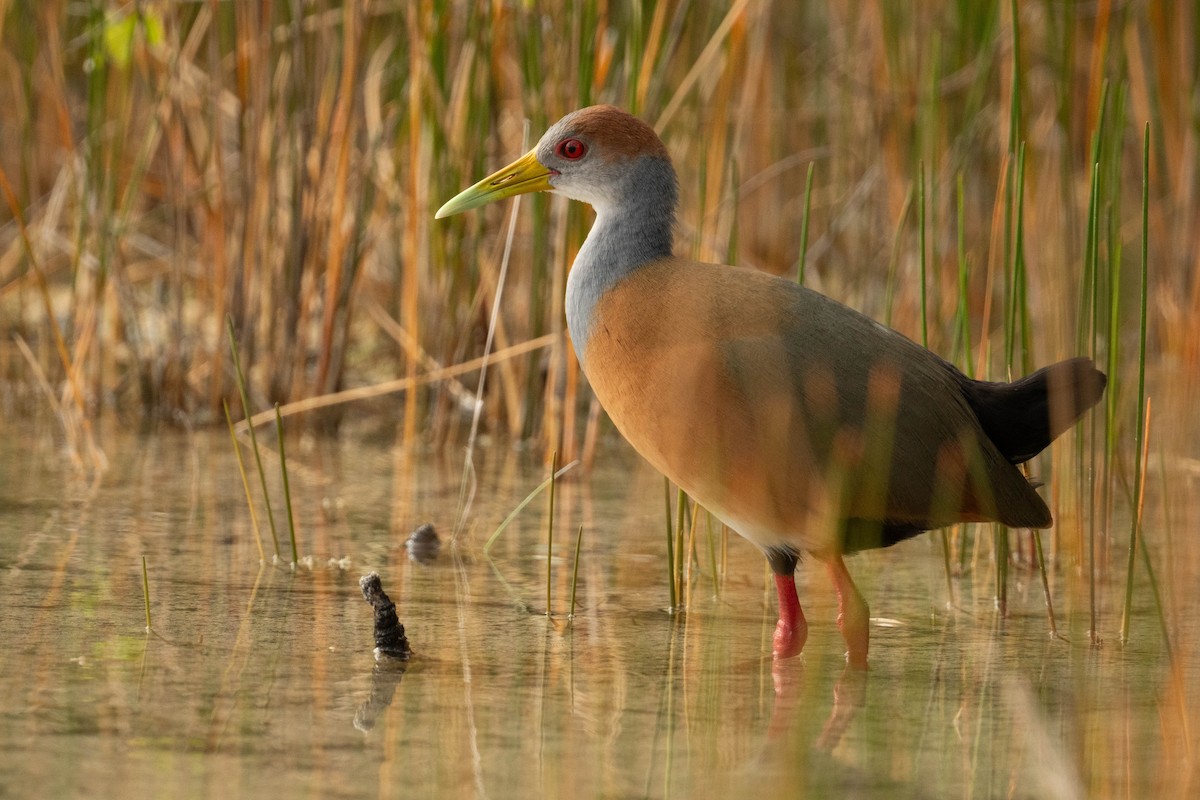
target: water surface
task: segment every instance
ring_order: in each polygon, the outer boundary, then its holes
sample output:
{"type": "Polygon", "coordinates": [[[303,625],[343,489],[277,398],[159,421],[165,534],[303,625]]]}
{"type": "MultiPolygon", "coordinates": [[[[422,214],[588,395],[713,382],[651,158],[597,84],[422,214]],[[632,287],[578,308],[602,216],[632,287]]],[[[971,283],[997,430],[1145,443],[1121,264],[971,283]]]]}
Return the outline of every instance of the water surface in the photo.
{"type": "MultiPolygon", "coordinates": [[[[1064,563],[1051,575],[1061,638],[1050,638],[1040,580],[1031,568],[1012,566],[1007,620],[995,613],[987,552],[971,556],[948,597],[940,540],[934,534],[849,562],[873,609],[870,673],[845,673],[834,598],[820,566],[803,564],[797,578],[812,630],[804,657],[776,667],[768,655],[775,614],[773,590],[760,555],[739,539],[699,529],[686,614],[668,614],[662,480],[618,443],[603,451],[591,476],[574,475],[559,486],[549,620],[546,615],[546,509],[539,498],[503,533],[488,559],[482,541],[547,473],[539,459],[496,444],[479,452],[477,492],[464,534],[428,567],[409,561],[403,538],[427,520],[448,540],[456,518],[461,454],[408,454],[353,438],[289,443],[301,563],[291,568],[283,505],[275,507],[284,561],[262,565],[227,434],[159,430],[144,436],[101,430],[111,468],[93,484],[77,478],[59,447],[52,421],[10,426],[0,443],[0,699],[0,796],[596,797],[868,796],[955,797],[1185,796],[1194,783],[1194,710],[1184,699],[1196,689],[1194,594],[1172,594],[1170,620],[1181,667],[1172,679],[1150,593],[1139,585],[1131,643],[1116,643],[1122,553],[1115,547],[1101,592],[1103,647],[1089,645],[1084,585],[1064,563]],[[361,599],[358,577],[376,570],[397,606],[415,654],[405,670],[379,666],[372,655],[372,609],[361,599]],[[576,529],[584,525],[576,615],[568,620],[576,529]],[[141,556],[147,558],[153,631],[145,632],[141,556]]],[[[263,509],[258,511],[268,552],[274,551],[263,509]]]]}

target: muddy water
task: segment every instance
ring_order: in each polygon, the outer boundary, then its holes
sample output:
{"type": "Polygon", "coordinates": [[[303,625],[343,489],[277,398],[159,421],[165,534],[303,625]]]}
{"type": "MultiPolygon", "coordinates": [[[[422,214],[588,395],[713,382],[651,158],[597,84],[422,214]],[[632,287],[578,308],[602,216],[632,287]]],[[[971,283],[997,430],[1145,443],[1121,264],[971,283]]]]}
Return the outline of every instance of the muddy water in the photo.
{"type": "MultiPolygon", "coordinates": [[[[292,569],[283,506],[275,508],[284,562],[262,564],[227,436],[160,431],[144,437],[101,431],[111,469],[91,486],[74,477],[50,421],[8,426],[0,445],[0,795],[64,797],[626,797],[851,796],[981,797],[1184,796],[1195,785],[1191,763],[1197,662],[1190,658],[1195,594],[1168,591],[1171,628],[1182,667],[1172,681],[1150,592],[1139,584],[1131,644],[1115,644],[1122,583],[1113,577],[1099,585],[1105,646],[1088,645],[1085,585],[1061,564],[1052,577],[1060,639],[1050,638],[1039,577],[1026,567],[1012,567],[1009,618],[996,616],[987,553],[971,555],[949,598],[939,539],[930,535],[850,563],[873,608],[872,657],[869,674],[845,673],[833,599],[821,570],[802,564],[798,580],[813,631],[804,657],[776,668],[768,656],[775,604],[761,557],[739,539],[699,530],[686,614],[668,615],[662,481],[619,444],[602,453],[596,473],[560,485],[547,619],[545,503],[539,498],[504,532],[487,558],[483,541],[546,473],[537,460],[503,447],[484,448],[477,461],[478,487],[466,531],[428,567],[410,561],[402,540],[416,526],[429,521],[448,539],[456,516],[461,456],[404,455],[352,436],[336,443],[297,441],[289,445],[301,564],[292,569]],[[402,669],[378,666],[372,654],[372,614],[359,592],[358,577],[376,570],[396,604],[416,656],[402,669]],[[584,525],[575,618],[568,620],[575,530],[584,525]],[[153,632],[145,632],[141,556],[147,559],[153,632]]],[[[1108,574],[1119,575],[1123,554],[1117,547],[1108,574]]],[[[275,548],[260,507],[267,553],[275,548]]]]}

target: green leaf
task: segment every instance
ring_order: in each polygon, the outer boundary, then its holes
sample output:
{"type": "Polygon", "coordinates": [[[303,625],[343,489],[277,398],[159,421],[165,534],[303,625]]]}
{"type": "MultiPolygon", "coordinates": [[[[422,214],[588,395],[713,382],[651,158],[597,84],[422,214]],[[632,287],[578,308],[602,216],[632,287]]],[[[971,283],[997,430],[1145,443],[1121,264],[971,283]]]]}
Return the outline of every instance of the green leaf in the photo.
{"type": "Polygon", "coordinates": [[[135,15],[118,12],[111,12],[106,15],[103,33],[106,56],[120,67],[127,67],[131,60],[136,26],[135,15]]]}
{"type": "Polygon", "coordinates": [[[106,14],[103,33],[106,56],[119,67],[126,68],[132,59],[135,44],[139,35],[149,48],[161,47],[165,40],[165,29],[161,15],[155,11],[144,10],[132,13],[113,11],[106,14]]]}

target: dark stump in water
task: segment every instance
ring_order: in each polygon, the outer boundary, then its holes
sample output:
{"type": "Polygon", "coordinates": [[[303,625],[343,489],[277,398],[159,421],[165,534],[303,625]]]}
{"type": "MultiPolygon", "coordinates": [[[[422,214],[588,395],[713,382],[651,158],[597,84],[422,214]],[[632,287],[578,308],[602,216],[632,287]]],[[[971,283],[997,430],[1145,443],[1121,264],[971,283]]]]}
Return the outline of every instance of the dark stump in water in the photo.
{"type": "Polygon", "coordinates": [[[375,652],[377,660],[384,657],[406,661],[411,655],[411,649],[405,635],[404,626],[399,622],[395,605],[383,590],[380,578],[377,573],[372,572],[360,578],[359,584],[365,599],[374,608],[374,624],[375,652]]]}

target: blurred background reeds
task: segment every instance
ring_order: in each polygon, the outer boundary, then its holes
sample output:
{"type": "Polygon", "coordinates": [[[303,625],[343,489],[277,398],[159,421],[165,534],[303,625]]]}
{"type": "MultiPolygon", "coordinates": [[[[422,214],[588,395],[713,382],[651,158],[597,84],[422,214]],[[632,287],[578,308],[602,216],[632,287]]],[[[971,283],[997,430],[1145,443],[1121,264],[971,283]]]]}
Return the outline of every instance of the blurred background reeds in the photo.
{"type": "MultiPolygon", "coordinates": [[[[655,123],[675,158],[683,186],[679,247],[695,254],[794,275],[798,266],[807,169],[814,168],[805,282],[920,339],[916,183],[924,164],[929,344],[979,375],[997,378],[1083,349],[1127,372],[1136,356],[1137,302],[1092,316],[1089,286],[1102,298],[1137,295],[1142,126],[1150,123],[1150,350],[1190,397],[1200,344],[1197,220],[1197,9],[1189,3],[738,3],[217,2],[0,2],[0,157],[6,202],[0,206],[0,368],[9,409],[52,402],[76,431],[111,409],[126,423],[158,419],[218,424],[221,401],[239,405],[222,328],[233,318],[258,406],[283,405],[457,364],[481,355],[502,241],[502,207],[435,223],[431,211],[459,189],[516,155],[560,114],[593,102],[616,102],[655,123]],[[1093,165],[1098,165],[1098,236],[1088,237],[1093,165]],[[1023,147],[1023,188],[1017,198],[1017,159],[1023,147]]],[[[484,399],[490,429],[575,456],[588,429],[589,396],[563,338],[501,362],[484,399]]],[[[537,196],[521,218],[496,348],[561,333],[564,275],[587,227],[588,209],[537,196]]],[[[398,435],[438,443],[460,440],[473,397],[470,374],[361,404],[354,414],[384,413],[400,420],[398,435]]],[[[335,431],[348,408],[341,403],[305,414],[305,425],[335,431]]],[[[1129,425],[1128,393],[1114,393],[1118,420],[1129,425]]]]}
{"type": "MultiPolygon", "coordinates": [[[[82,2],[0,2],[0,355],[0,401],[11,416],[52,407],[62,423],[64,449],[83,469],[104,469],[104,447],[94,423],[220,425],[223,402],[239,417],[280,405],[291,425],[334,434],[350,419],[407,447],[459,445],[466,441],[504,243],[506,208],[496,207],[434,223],[432,211],[461,188],[518,155],[561,113],[596,102],[616,102],[656,124],[676,162],[683,190],[677,247],[692,255],[795,277],[923,342],[977,377],[1002,380],[1068,355],[1091,355],[1111,373],[1106,406],[1035,467],[1054,495],[1062,546],[1095,564],[1096,519],[1102,547],[1116,547],[1118,523],[1144,504],[1138,467],[1143,443],[1167,469],[1145,490],[1153,504],[1196,467],[1194,408],[1200,352],[1200,169],[1197,164],[1200,10],[1168,2],[827,3],[393,2],[82,2]],[[238,340],[252,408],[243,410],[224,329],[229,319],[238,340]],[[1154,394],[1152,437],[1142,437],[1146,394],[1154,394]]],[[[597,439],[610,432],[565,338],[562,304],[567,269],[588,228],[590,209],[538,194],[521,213],[495,335],[496,361],[482,401],[485,431],[591,465],[597,439]]],[[[972,556],[956,536],[947,543],[947,568],[972,556]]]]}

